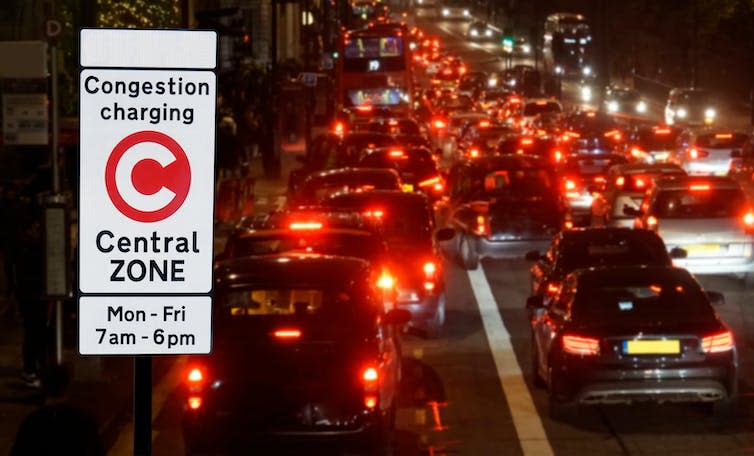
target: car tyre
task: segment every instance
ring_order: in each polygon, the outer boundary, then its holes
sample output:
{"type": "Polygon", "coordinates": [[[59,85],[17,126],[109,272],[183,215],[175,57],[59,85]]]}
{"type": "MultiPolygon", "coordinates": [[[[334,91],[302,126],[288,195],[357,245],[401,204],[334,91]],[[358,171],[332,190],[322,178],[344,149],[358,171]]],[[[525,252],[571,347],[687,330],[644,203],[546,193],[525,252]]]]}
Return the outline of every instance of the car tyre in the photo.
{"type": "Polygon", "coordinates": [[[466,235],[462,235],[459,242],[459,258],[462,267],[467,270],[476,270],[479,264],[479,258],[474,245],[470,236],[466,235]]]}

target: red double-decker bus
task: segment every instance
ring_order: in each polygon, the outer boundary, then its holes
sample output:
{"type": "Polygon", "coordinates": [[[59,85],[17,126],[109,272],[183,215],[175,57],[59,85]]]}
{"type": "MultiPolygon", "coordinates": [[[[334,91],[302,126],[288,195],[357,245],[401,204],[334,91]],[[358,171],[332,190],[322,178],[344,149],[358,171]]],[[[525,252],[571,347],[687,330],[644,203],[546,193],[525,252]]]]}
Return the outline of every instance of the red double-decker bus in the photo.
{"type": "Polygon", "coordinates": [[[405,26],[398,24],[386,24],[382,23],[360,30],[347,31],[342,35],[339,45],[339,56],[336,66],[336,77],[337,91],[336,100],[338,111],[347,113],[377,111],[387,111],[394,116],[403,116],[408,114],[411,104],[413,89],[412,58],[405,26]]]}

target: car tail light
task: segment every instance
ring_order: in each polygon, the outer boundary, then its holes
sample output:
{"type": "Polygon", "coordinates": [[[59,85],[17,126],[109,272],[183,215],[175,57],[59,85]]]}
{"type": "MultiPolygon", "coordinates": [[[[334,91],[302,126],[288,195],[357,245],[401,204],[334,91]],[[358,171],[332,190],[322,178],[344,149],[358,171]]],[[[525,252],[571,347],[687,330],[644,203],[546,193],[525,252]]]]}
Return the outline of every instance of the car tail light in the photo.
{"type": "Polygon", "coordinates": [[[382,219],[385,215],[383,210],[381,209],[371,209],[364,212],[363,213],[364,217],[372,219],[382,219]]]}
{"type": "Polygon", "coordinates": [[[521,145],[524,146],[529,146],[533,144],[534,142],[535,141],[531,138],[522,138],[520,142],[521,145]]]}
{"type": "Polygon", "coordinates": [[[403,150],[392,150],[388,152],[391,159],[402,159],[406,158],[405,154],[403,150]]]}
{"type": "Polygon", "coordinates": [[[296,328],[280,328],[273,331],[273,336],[275,339],[283,341],[296,340],[300,339],[302,334],[301,330],[296,328]]]}
{"type": "Polygon", "coordinates": [[[616,178],[615,184],[618,189],[622,189],[625,184],[625,177],[621,176],[620,176],[616,178]]]}
{"type": "Polygon", "coordinates": [[[554,295],[558,293],[560,289],[560,284],[556,282],[548,282],[545,291],[548,295],[554,295]]]}
{"type": "Polygon", "coordinates": [[[447,125],[446,121],[442,119],[433,119],[432,124],[433,128],[437,130],[446,129],[447,125]]]}
{"type": "Polygon", "coordinates": [[[201,408],[203,401],[201,396],[190,396],[187,400],[187,404],[189,409],[195,411],[201,408]]]}
{"type": "Polygon", "coordinates": [[[378,287],[384,290],[393,289],[395,285],[395,279],[391,275],[387,273],[383,273],[379,278],[377,284],[378,287]]]}
{"type": "Polygon", "coordinates": [[[203,382],[204,378],[204,374],[201,368],[195,367],[190,370],[187,376],[187,381],[191,384],[198,384],[203,382]]]}
{"type": "Polygon", "coordinates": [[[554,154],[554,159],[557,164],[563,160],[563,153],[559,150],[555,150],[553,156],[554,154]]]}
{"type": "Polygon", "coordinates": [[[333,129],[334,133],[340,136],[342,136],[345,132],[345,124],[339,121],[334,123],[333,129]]]}
{"type": "Polygon", "coordinates": [[[476,216],[476,220],[475,233],[481,236],[485,236],[489,235],[489,223],[487,216],[481,214],[476,216]]]}
{"type": "Polygon", "coordinates": [[[356,110],[363,113],[371,112],[373,108],[372,105],[361,105],[356,107],[356,110]]]}
{"type": "Polygon", "coordinates": [[[747,234],[754,234],[754,212],[750,211],[745,214],[744,213],[743,219],[744,227],[747,234]]]}
{"type": "Polygon", "coordinates": [[[631,156],[636,159],[640,159],[644,157],[646,155],[645,152],[638,147],[631,147],[630,152],[631,156]]]}
{"type": "Polygon", "coordinates": [[[477,148],[471,148],[469,151],[469,156],[472,158],[478,158],[481,154],[479,149],[477,148]]]}
{"type": "Polygon", "coordinates": [[[570,354],[584,356],[594,356],[600,353],[599,340],[595,338],[588,337],[572,334],[564,334],[561,339],[563,351],[570,354]]]}
{"type": "Polygon", "coordinates": [[[689,186],[689,190],[695,192],[702,192],[709,191],[710,189],[710,185],[708,184],[693,184],[689,186]]]}
{"type": "Polygon", "coordinates": [[[378,405],[379,399],[379,385],[380,377],[378,369],[373,366],[367,366],[361,373],[361,380],[364,390],[364,405],[369,409],[373,409],[378,405]]]}
{"type": "Polygon", "coordinates": [[[640,189],[642,189],[646,187],[647,183],[645,179],[645,178],[636,176],[638,177],[633,178],[635,188],[640,189]]]}
{"type": "Polygon", "coordinates": [[[703,337],[701,341],[701,347],[703,352],[708,353],[719,353],[729,351],[734,348],[734,341],[732,332],[727,330],[718,333],[703,337]]]}
{"type": "Polygon", "coordinates": [[[658,221],[656,217],[651,215],[646,219],[646,229],[652,230],[656,231],[658,228],[658,221]]]}
{"type": "Polygon", "coordinates": [[[732,139],[733,136],[732,133],[717,133],[719,134],[715,134],[715,139],[732,139]]]}
{"type": "Polygon", "coordinates": [[[700,158],[704,158],[708,156],[710,154],[706,151],[697,149],[698,148],[692,148],[688,150],[688,155],[690,160],[696,160],[700,158]]]}
{"type": "Polygon", "coordinates": [[[654,134],[657,135],[669,135],[671,132],[672,131],[668,128],[657,128],[654,130],[654,134]]]}
{"type": "Polygon", "coordinates": [[[289,229],[296,231],[321,230],[323,227],[322,222],[314,221],[297,221],[289,223],[289,229]]]}
{"type": "Polygon", "coordinates": [[[433,277],[437,271],[437,267],[435,263],[431,261],[429,261],[424,263],[423,268],[425,275],[429,277],[433,277]]]}
{"type": "Polygon", "coordinates": [[[566,191],[566,197],[571,199],[580,197],[580,192],[577,191],[577,186],[575,181],[571,179],[566,179],[564,183],[564,187],[566,191]]]}
{"type": "Polygon", "coordinates": [[[489,120],[481,120],[478,124],[479,127],[482,128],[486,128],[490,127],[491,124],[489,120]]]}

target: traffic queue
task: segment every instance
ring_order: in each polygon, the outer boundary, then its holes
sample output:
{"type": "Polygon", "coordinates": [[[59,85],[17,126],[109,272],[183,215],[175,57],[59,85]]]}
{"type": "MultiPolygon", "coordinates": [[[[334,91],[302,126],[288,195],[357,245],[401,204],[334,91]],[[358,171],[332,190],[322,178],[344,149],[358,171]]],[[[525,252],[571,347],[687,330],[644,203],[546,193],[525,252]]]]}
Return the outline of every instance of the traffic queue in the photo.
{"type": "Polygon", "coordinates": [[[401,374],[401,337],[407,333],[441,339],[447,316],[444,268],[476,269],[486,261],[524,259],[531,262],[531,297],[521,304],[531,319],[532,384],[546,388],[552,418],[563,419],[580,404],[629,403],[637,401],[706,403],[714,413],[729,414],[737,402],[737,354],[732,332],[721,322],[713,306],[725,301],[721,294],[701,288],[695,274],[730,274],[750,285],[754,280],[754,210],[746,191],[754,173],[754,137],[704,120],[698,125],[675,118],[672,124],[618,115],[618,102],[607,100],[603,110],[550,98],[532,85],[534,69],[519,65],[497,75],[474,71],[416,27],[387,23],[344,34],[345,57],[396,63],[397,54],[386,48],[399,35],[411,42],[410,84],[403,88],[356,87],[357,79],[341,82],[343,107],[327,132],[314,139],[288,180],[287,204],[281,211],[242,220],[215,261],[215,343],[213,355],[191,357],[185,381],[184,431],[188,447],[199,449],[221,442],[276,439],[337,442],[374,454],[387,454],[393,429],[401,374]],[[361,40],[360,55],[350,48],[350,40],[361,40]],[[371,39],[382,46],[367,56],[371,39]]]}

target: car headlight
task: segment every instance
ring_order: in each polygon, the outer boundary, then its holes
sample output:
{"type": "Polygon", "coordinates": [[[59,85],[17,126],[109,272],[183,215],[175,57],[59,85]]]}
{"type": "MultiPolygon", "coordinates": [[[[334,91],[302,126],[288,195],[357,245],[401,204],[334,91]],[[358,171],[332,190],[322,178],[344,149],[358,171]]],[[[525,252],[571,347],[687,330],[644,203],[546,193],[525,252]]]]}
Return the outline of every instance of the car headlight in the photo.
{"type": "Polygon", "coordinates": [[[444,16],[448,16],[450,12],[449,9],[445,8],[443,8],[442,11],[442,15],[444,16]]]}
{"type": "Polygon", "coordinates": [[[584,76],[588,76],[591,74],[592,70],[590,66],[584,66],[582,70],[582,72],[584,76]]]}
{"type": "Polygon", "coordinates": [[[612,100],[607,103],[607,107],[609,112],[617,112],[619,109],[619,105],[617,101],[613,100],[612,100]]]}
{"type": "Polygon", "coordinates": [[[490,29],[486,29],[485,32],[485,36],[487,37],[491,37],[492,35],[492,30],[490,29]]]}
{"type": "Polygon", "coordinates": [[[685,118],[687,115],[688,114],[685,108],[680,108],[676,110],[676,116],[680,118],[685,118]]]}
{"type": "Polygon", "coordinates": [[[474,37],[477,37],[478,35],[478,31],[475,29],[473,29],[470,31],[470,35],[474,37]]]}
{"type": "Polygon", "coordinates": [[[714,118],[716,115],[716,110],[711,108],[709,108],[704,111],[705,118],[714,118]]]}
{"type": "Polygon", "coordinates": [[[592,97],[592,91],[591,87],[587,86],[585,86],[581,88],[581,95],[582,101],[587,102],[591,101],[592,97]]]}
{"type": "Polygon", "coordinates": [[[643,101],[639,101],[636,106],[636,111],[639,113],[646,113],[647,109],[647,106],[645,102],[643,101]]]}
{"type": "Polygon", "coordinates": [[[463,15],[466,16],[470,16],[470,11],[468,9],[464,9],[463,11],[463,15]]]}
{"type": "Polygon", "coordinates": [[[531,51],[531,49],[530,45],[526,44],[523,44],[521,48],[523,53],[525,54],[529,54],[531,51]]]}

